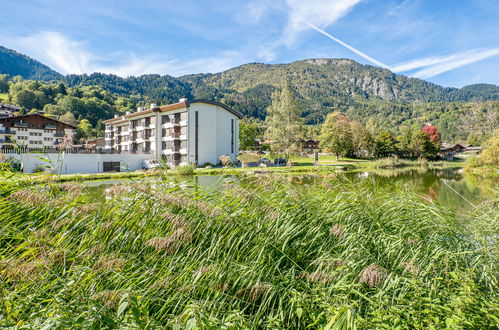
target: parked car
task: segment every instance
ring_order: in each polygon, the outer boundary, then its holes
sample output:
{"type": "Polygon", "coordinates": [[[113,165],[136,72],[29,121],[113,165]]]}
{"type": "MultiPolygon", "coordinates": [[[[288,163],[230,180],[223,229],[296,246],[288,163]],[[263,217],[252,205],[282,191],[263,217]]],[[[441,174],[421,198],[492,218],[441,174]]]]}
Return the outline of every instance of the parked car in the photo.
{"type": "Polygon", "coordinates": [[[262,158],[259,160],[259,164],[264,164],[268,166],[269,165],[272,163],[270,159],[266,158],[262,158]]]}
{"type": "Polygon", "coordinates": [[[274,164],[279,165],[277,166],[281,165],[285,165],[287,164],[287,160],[284,158],[275,158],[274,160],[274,164]]]}
{"type": "Polygon", "coordinates": [[[144,160],[143,163],[143,169],[147,170],[150,169],[162,168],[161,164],[156,160],[152,159],[154,160],[144,160]]]}

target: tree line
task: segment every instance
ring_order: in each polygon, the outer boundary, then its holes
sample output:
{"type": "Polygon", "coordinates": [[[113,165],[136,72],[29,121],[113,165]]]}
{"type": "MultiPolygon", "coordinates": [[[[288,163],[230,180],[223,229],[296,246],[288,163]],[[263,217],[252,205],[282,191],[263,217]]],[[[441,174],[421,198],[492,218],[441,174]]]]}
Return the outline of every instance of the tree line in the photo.
{"type": "Polygon", "coordinates": [[[242,149],[251,148],[252,143],[259,137],[268,143],[273,153],[289,156],[300,152],[303,145],[303,140],[313,134],[319,139],[321,149],[334,154],[338,157],[365,157],[370,156],[381,158],[396,155],[407,157],[414,157],[435,158],[440,149],[441,135],[437,127],[429,124],[422,126],[416,124],[404,127],[397,136],[371,120],[364,125],[358,121],[352,120],[343,113],[335,112],[329,114],[320,129],[312,130],[305,124],[302,117],[303,109],[297,99],[296,93],[289,83],[285,83],[281,89],[273,92],[271,105],[267,110],[268,114],[264,123],[243,121],[240,126],[241,144],[242,149]]]}

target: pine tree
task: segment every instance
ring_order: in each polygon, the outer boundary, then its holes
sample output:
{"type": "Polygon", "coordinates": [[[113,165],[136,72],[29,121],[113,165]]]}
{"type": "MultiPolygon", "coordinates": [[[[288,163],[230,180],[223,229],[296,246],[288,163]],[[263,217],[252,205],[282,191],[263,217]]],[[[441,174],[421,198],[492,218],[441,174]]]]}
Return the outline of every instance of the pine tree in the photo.
{"type": "Polygon", "coordinates": [[[270,143],[271,150],[277,154],[284,154],[289,159],[290,155],[299,151],[300,147],[300,142],[304,128],[304,123],[301,115],[303,111],[294,91],[288,83],[284,83],[281,91],[275,91],[272,95],[272,105],[267,110],[266,127],[265,137],[270,143]]]}

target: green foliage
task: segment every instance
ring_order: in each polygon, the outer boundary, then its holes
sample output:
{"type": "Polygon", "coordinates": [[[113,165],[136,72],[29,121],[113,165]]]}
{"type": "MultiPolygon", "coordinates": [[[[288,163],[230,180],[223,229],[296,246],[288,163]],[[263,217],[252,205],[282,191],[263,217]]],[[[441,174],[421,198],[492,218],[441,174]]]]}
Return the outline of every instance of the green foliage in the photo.
{"type": "Polygon", "coordinates": [[[424,131],[420,130],[415,130],[412,135],[409,148],[413,154],[418,157],[430,158],[435,157],[439,150],[439,146],[435,145],[430,139],[430,138],[424,131]]]}
{"type": "Polygon", "coordinates": [[[187,164],[189,165],[184,165],[175,167],[175,173],[176,173],[180,175],[194,175],[196,168],[196,166],[192,164],[187,164]]]}
{"type": "Polygon", "coordinates": [[[322,127],[320,139],[320,144],[323,149],[327,151],[332,152],[338,157],[336,158],[343,157],[352,156],[354,152],[354,147],[353,136],[350,124],[350,122],[347,117],[338,112],[334,112],[327,116],[325,123],[322,127]]]}
{"type": "Polygon", "coordinates": [[[261,124],[256,122],[252,122],[247,120],[240,120],[239,123],[239,148],[242,150],[249,150],[255,147],[257,138],[261,138],[262,134],[260,133],[261,129],[261,124]]]}
{"type": "Polygon", "coordinates": [[[113,186],[106,193],[108,198],[98,203],[76,184],[46,186],[14,191],[0,198],[0,227],[4,233],[0,245],[0,283],[2,291],[0,310],[0,326],[8,328],[138,328],[337,329],[356,328],[364,329],[393,328],[424,329],[456,328],[479,329],[496,328],[498,323],[496,248],[492,239],[497,233],[497,210],[483,206],[463,222],[445,208],[404,191],[387,192],[378,187],[344,184],[337,179],[320,181],[308,189],[297,189],[285,180],[267,178],[227,183],[221,192],[177,184],[165,178],[154,185],[139,182],[113,186]],[[485,223],[493,232],[482,231],[485,223]]]}
{"type": "Polygon", "coordinates": [[[397,152],[397,143],[392,133],[385,130],[380,131],[376,137],[375,142],[374,156],[379,158],[391,156],[397,152]]]}
{"type": "Polygon", "coordinates": [[[304,126],[301,116],[303,110],[296,96],[296,93],[287,81],[283,86],[281,91],[275,91],[272,95],[272,104],[267,110],[268,115],[265,122],[266,126],[265,137],[270,143],[271,150],[277,154],[284,154],[288,156],[298,152],[300,147],[300,141],[302,137],[304,126]]]}
{"type": "Polygon", "coordinates": [[[237,159],[244,165],[251,163],[256,163],[259,161],[260,157],[258,154],[249,153],[245,153],[237,156],[237,159]]]}

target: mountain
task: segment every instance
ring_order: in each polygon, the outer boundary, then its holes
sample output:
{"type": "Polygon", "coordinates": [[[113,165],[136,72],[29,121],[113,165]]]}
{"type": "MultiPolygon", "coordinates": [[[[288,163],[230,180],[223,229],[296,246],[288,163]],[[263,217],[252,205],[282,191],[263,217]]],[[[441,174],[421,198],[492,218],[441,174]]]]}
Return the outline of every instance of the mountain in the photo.
{"type": "Polygon", "coordinates": [[[37,108],[56,113],[70,111],[83,118],[89,118],[93,124],[100,119],[107,119],[112,112],[132,111],[136,106],[151,103],[163,104],[175,102],[182,97],[210,99],[223,102],[249,117],[265,119],[267,109],[271,102],[271,95],[285,81],[289,81],[303,106],[304,112],[303,116],[307,124],[321,124],[327,115],[334,111],[341,111],[353,119],[364,123],[371,119],[386,129],[396,132],[403,126],[431,122],[439,127],[444,137],[457,141],[477,130],[486,131],[498,126],[499,118],[499,86],[488,84],[477,84],[459,88],[447,88],[422,80],[395,74],[388,70],[368,65],[363,65],[349,59],[309,59],[286,64],[273,64],[251,63],[213,74],[194,74],[177,77],[153,74],[125,78],[110,74],[99,73],[63,76],[34,60],[5,48],[0,48],[0,73],[19,74],[28,79],[55,80],[69,87],[67,96],[64,87],[57,84],[46,87],[28,83],[17,86],[8,99],[28,109],[37,108]]]}
{"type": "Polygon", "coordinates": [[[47,66],[27,56],[10,49],[0,46],[0,74],[7,74],[11,76],[21,76],[25,79],[40,80],[47,81],[60,79],[64,76],[53,70],[47,66]]]}
{"type": "MultiPolygon", "coordinates": [[[[395,74],[388,70],[368,65],[363,65],[348,59],[310,59],[286,64],[265,64],[255,63],[243,65],[217,74],[197,74],[179,77],[180,80],[190,84],[193,88],[193,95],[197,97],[210,98],[224,97],[226,101],[248,115],[259,117],[265,115],[251,105],[257,102],[269,101],[268,95],[284,81],[288,80],[293,85],[309,113],[306,115],[310,122],[321,122],[325,114],[335,110],[348,108],[359,104],[382,102],[401,103],[459,102],[499,100],[499,86],[485,84],[468,86],[460,89],[444,87],[418,79],[395,74]]],[[[269,105],[265,102],[256,107],[260,109],[269,105]]]]}
{"type": "Polygon", "coordinates": [[[136,96],[146,98],[157,103],[169,103],[176,102],[183,97],[192,97],[191,90],[191,86],[187,83],[168,75],[163,76],[155,74],[144,75],[137,77],[132,76],[125,78],[110,74],[94,73],[89,75],[85,74],[81,75],[68,75],[62,79],[68,86],[99,86],[109,92],[122,96],[136,96]]]}

